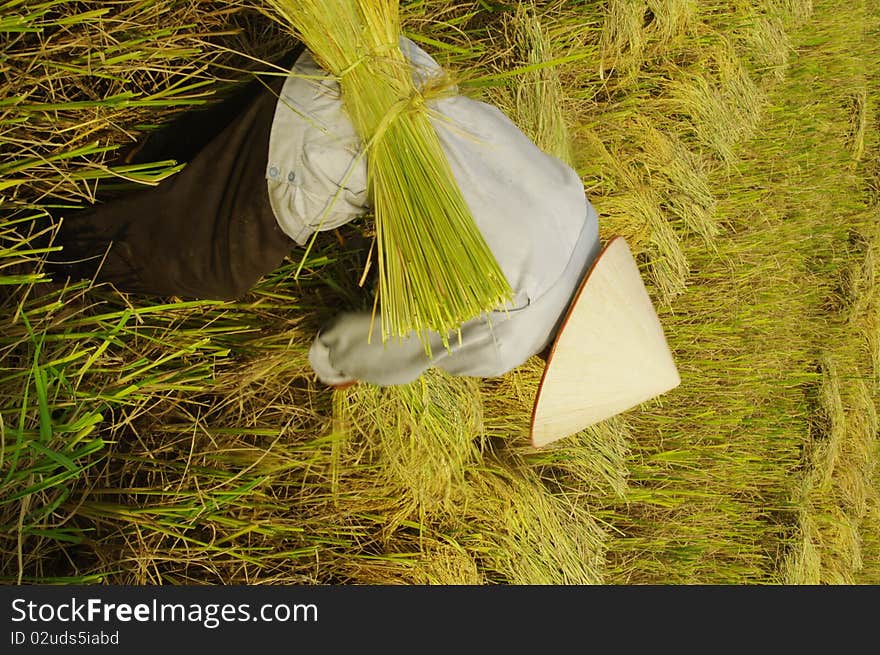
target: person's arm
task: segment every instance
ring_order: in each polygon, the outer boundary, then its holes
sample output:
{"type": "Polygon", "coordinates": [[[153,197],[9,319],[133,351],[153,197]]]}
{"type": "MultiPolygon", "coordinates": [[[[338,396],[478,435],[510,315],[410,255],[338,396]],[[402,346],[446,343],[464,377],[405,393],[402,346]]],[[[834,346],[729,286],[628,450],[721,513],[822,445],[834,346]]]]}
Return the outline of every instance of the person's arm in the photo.
{"type": "Polygon", "coordinates": [[[319,379],[328,385],[335,386],[362,381],[384,386],[403,384],[413,381],[429,367],[437,367],[455,375],[486,377],[500,376],[525,362],[529,357],[542,351],[550,344],[573,294],[590,265],[600,251],[600,244],[597,215],[593,207],[587,204],[585,219],[569,260],[560,275],[541,297],[532,299],[519,295],[508,311],[498,311],[468,321],[462,327],[460,335],[450,335],[448,350],[443,344],[439,334],[430,333],[431,357],[427,355],[421,342],[414,334],[404,339],[391,339],[383,345],[378,317],[373,321],[369,312],[341,313],[316,336],[309,353],[310,362],[319,379]]]}
{"type": "MultiPolygon", "coordinates": [[[[405,384],[417,378],[432,363],[420,340],[414,337],[395,339],[383,344],[378,315],[374,323],[370,312],[341,313],[321,330],[314,340],[309,353],[309,360],[320,381],[332,386],[341,385],[356,381],[368,382],[383,386],[405,384]]],[[[432,343],[432,352],[437,353],[443,348],[438,335],[436,343],[432,343]]]]}
{"type": "MultiPolygon", "coordinates": [[[[444,364],[453,360],[458,360],[457,375],[498,375],[522,362],[517,360],[506,365],[499,362],[500,351],[494,342],[491,320],[484,316],[462,325],[461,335],[450,335],[447,349],[438,333],[429,333],[430,357],[419,337],[413,334],[400,339],[392,337],[383,344],[378,315],[374,321],[369,312],[340,314],[317,335],[310,349],[309,360],[319,379],[326,384],[334,386],[360,381],[386,386],[405,384],[415,380],[428,368],[434,366],[444,369],[444,364]]],[[[493,313],[493,320],[500,323],[501,319],[493,313]]]]}

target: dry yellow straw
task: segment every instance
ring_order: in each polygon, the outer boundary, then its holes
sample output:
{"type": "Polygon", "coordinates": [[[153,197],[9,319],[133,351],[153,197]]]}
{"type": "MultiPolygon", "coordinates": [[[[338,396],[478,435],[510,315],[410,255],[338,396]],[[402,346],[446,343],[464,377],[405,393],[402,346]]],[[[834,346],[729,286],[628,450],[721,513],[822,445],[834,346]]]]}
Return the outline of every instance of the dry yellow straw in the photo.
{"type": "Polygon", "coordinates": [[[378,249],[379,285],[377,300],[380,304],[383,341],[392,336],[404,336],[415,330],[428,348],[426,330],[433,330],[447,338],[465,321],[500,307],[513,296],[510,286],[476,224],[456,182],[434,128],[430,122],[423,92],[415,87],[409,66],[399,46],[400,27],[397,0],[267,0],[323,67],[340,81],[344,106],[365,146],[368,164],[368,190],[374,206],[378,249]]]}

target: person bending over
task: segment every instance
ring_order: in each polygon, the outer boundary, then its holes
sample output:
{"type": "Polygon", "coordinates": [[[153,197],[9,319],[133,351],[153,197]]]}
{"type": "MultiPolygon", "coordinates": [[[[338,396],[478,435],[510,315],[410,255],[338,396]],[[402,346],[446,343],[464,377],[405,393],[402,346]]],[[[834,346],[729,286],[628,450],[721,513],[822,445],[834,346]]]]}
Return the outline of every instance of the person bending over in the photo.
{"type": "MultiPolygon", "coordinates": [[[[53,277],[94,277],[127,292],[204,299],[237,299],[280,263],[293,247],[304,246],[316,231],[334,229],[369,212],[365,157],[359,156],[362,145],[343,107],[338,83],[317,65],[308,51],[296,49],[290,74],[265,84],[252,84],[248,100],[228,103],[210,122],[195,112],[147,143],[138,158],[174,158],[187,163],[183,170],[157,185],[64,217],[55,239],[63,261],[49,262],[53,277]],[[205,143],[196,143],[195,133],[214,130],[205,143]]],[[[431,357],[415,335],[382,343],[379,326],[368,312],[341,312],[318,332],[310,348],[309,361],[320,380],[333,387],[363,381],[385,386],[410,382],[431,366],[456,375],[492,377],[504,374],[550,346],[581,281],[600,250],[597,216],[576,173],[559,159],[543,152],[497,108],[453,92],[428,102],[430,118],[475,221],[515,293],[511,303],[465,323],[446,349],[439,334],[431,334],[431,357]]],[[[444,74],[435,60],[409,40],[400,40],[418,86],[444,74]]]]}

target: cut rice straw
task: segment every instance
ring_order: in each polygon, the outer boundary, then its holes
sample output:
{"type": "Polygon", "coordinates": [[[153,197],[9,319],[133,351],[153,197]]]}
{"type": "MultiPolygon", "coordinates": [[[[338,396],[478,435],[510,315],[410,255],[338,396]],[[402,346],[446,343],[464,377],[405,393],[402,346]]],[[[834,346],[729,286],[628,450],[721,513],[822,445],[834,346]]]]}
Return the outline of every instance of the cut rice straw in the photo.
{"type": "Polygon", "coordinates": [[[430,84],[428,89],[416,89],[409,65],[401,49],[398,0],[267,0],[271,7],[304,43],[322,67],[339,80],[344,106],[365,147],[368,164],[368,191],[375,209],[379,281],[376,303],[380,305],[383,343],[390,337],[405,337],[415,330],[430,355],[428,330],[438,332],[448,348],[448,339],[466,321],[499,308],[513,296],[510,286],[472,218],[429,118],[425,94],[442,93],[442,84],[430,84]]]}

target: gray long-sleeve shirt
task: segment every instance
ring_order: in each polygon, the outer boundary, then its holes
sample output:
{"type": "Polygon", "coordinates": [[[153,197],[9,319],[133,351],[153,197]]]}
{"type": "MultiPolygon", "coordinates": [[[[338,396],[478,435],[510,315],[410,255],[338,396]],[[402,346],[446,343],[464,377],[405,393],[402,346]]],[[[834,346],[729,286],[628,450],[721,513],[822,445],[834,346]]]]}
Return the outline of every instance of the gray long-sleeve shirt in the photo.
{"type": "MultiPolygon", "coordinates": [[[[582,276],[599,251],[598,221],[577,174],[561,161],[541,151],[498,108],[458,95],[429,101],[430,118],[475,221],[515,293],[509,306],[467,322],[446,350],[439,335],[432,335],[431,359],[416,336],[382,342],[377,320],[370,335],[371,316],[367,313],[342,313],[314,339],[309,359],[319,378],[330,385],[359,380],[385,385],[408,383],[432,365],[457,375],[489,377],[505,373],[549,345],[582,276]]],[[[366,172],[358,138],[342,107],[337,84],[304,52],[285,83],[272,125],[267,172],[270,199],[282,230],[302,245],[315,230],[332,229],[362,214],[367,209],[366,172]]],[[[435,61],[410,41],[401,40],[417,82],[442,72],[435,61]]]]}

